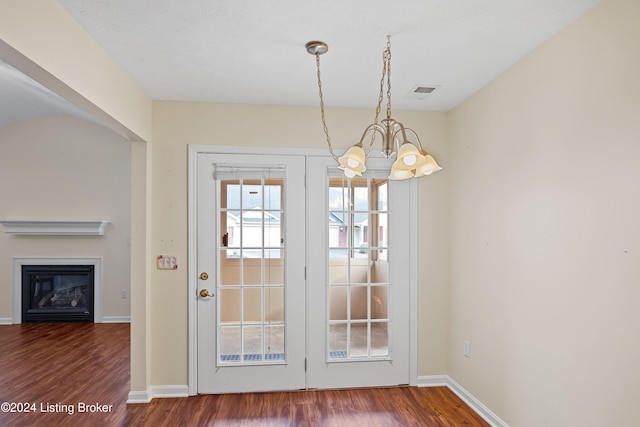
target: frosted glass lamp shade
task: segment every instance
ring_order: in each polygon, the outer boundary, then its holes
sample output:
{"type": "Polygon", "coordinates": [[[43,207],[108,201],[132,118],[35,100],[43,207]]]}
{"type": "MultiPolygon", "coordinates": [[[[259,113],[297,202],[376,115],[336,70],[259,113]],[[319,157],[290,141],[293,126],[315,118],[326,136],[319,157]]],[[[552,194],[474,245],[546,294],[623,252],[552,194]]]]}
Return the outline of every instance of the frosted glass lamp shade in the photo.
{"type": "Polygon", "coordinates": [[[416,176],[429,175],[442,169],[431,155],[427,154],[424,157],[424,161],[416,170],[416,176]]]}
{"type": "Polygon", "coordinates": [[[390,173],[391,174],[387,177],[391,180],[402,180],[412,178],[414,175],[414,171],[409,169],[404,169],[398,166],[402,163],[401,160],[396,160],[393,164],[390,173]]]}
{"type": "Polygon", "coordinates": [[[416,169],[417,165],[421,162],[423,157],[416,146],[409,142],[404,142],[400,147],[398,151],[397,162],[398,162],[397,169],[407,170],[416,169]]]}
{"type": "Polygon", "coordinates": [[[361,176],[366,169],[365,163],[366,159],[366,155],[361,145],[354,145],[345,152],[345,154],[338,159],[340,167],[340,169],[344,170],[347,177],[352,177],[356,175],[361,176]]]}

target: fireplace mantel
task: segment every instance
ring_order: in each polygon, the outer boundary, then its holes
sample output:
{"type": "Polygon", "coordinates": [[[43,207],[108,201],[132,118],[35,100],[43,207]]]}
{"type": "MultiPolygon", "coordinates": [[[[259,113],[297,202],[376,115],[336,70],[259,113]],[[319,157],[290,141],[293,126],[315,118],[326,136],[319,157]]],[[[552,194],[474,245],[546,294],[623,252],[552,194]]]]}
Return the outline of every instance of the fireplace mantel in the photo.
{"type": "Polygon", "coordinates": [[[105,234],[105,229],[111,223],[108,221],[0,221],[7,234],[24,235],[97,235],[101,236],[105,234]]]}

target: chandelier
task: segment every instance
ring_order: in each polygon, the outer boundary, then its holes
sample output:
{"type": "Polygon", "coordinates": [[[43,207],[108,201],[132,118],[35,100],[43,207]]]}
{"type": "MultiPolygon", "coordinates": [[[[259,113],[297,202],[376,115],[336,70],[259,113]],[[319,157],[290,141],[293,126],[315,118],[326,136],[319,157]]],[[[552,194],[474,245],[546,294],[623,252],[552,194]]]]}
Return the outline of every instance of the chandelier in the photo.
{"type": "Polygon", "coordinates": [[[423,148],[416,132],[391,117],[391,49],[390,36],[387,36],[387,45],[383,52],[383,64],[379,95],[374,122],[366,127],[359,142],[352,146],[339,158],[334,152],[326,122],[320,67],[320,56],[328,51],[328,45],[320,41],[310,41],[305,45],[307,52],[316,57],[317,74],[322,124],[330,153],[347,177],[361,176],[366,169],[366,160],[369,155],[378,135],[382,138],[382,154],[387,160],[395,154],[397,159],[393,162],[389,176],[390,180],[400,180],[429,175],[442,169],[431,155],[423,148]],[[385,79],[387,88],[386,95],[386,118],[379,120],[384,94],[385,79]],[[409,141],[407,134],[411,135],[416,139],[417,145],[409,141]],[[365,142],[369,134],[371,139],[365,152],[365,142]]]}

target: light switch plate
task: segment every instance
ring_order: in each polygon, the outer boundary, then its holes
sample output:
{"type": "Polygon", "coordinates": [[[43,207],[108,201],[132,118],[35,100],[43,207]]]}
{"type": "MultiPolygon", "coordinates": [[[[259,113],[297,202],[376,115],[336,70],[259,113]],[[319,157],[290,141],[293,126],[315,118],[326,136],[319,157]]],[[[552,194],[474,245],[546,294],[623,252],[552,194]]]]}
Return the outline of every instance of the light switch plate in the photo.
{"type": "Polygon", "coordinates": [[[173,270],[178,269],[177,258],[176,256],[158,255],[157,258],[157,269],[162,270],[173,270]]]}

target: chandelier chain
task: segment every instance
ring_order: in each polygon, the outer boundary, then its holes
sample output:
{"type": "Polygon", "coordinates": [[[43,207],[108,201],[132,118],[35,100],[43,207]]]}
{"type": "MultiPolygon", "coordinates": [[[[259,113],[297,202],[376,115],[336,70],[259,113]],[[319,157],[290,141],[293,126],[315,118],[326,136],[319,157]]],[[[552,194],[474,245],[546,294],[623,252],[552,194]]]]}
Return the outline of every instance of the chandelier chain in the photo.
{"type": "MultiPolygon", "coordinates": [[[[383,51],[383,62],[382,75],[380,81],[380,88],[378,100],[375,112],[374,124],[378,124],[379,120],[379,115],[384,96],[384,82],[387,71],[387,64],[385,60],[384,61],[385,54],[383,51]]],[[[368,155],[374,144],[376,136],[376,132],[372,132],[371,140],[367,154],[368,155]]]]}
{"type": "Polygon", "coordinates": [[[384,53],[384,60],[386,68],[387,82],[387,118],[391,118],[391,47],[390,36],[387,36],[387,45],[386,49],[384,53]]]}
{"type": "Polygon", "coordinates": [[[317,76],[318,82],[318,89],[320,101],[321,118],[322,122],[323,128],[330,153],[334,160],[338,161],[338,156],[334,152],[326,122],[324,103],[322,87],[321,79],[320,64],[320,53],[316,53],[317,76]]]}
{"type": "MultiPolygon", "coordinates": [[[[384,97],[384,85],[385,77],[387,80],[387,118],[390,118],[391,114],[390,102],[391,98],[390,65],[391,51],[390,36],[387,36],[387,44],[386,48],[383,52],[383,62],[382,75],[380,81],[380,87],[378,100],[375,113],[374,124],[378,124],[379,120],[379,115],[381,111],[381,107],[384,97]]],[[[367,157],[374,144],[377,133],[373,131],[367,157]]]]}

